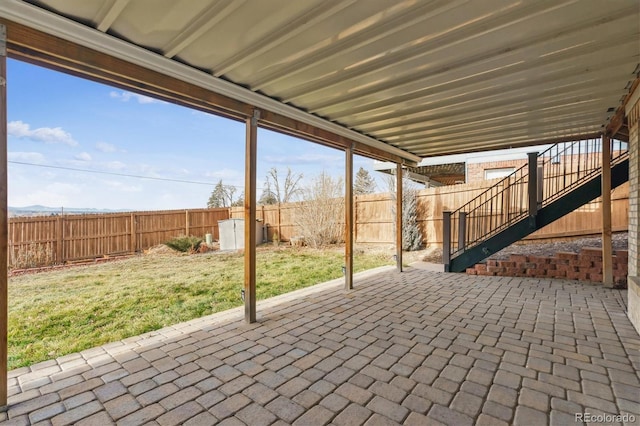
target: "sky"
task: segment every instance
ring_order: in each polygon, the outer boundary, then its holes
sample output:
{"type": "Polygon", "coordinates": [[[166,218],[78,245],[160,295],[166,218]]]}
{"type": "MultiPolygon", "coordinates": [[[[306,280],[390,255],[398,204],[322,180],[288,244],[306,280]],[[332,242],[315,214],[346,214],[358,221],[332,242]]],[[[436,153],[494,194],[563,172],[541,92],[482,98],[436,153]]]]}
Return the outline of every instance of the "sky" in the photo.
{"type": "MultiPolygon", "coordinates": [[[[41,205],[52,207],[124,210],[150,210],[204,208],[215,184],[222,179],[223,184],[237,186],[237,195],[243,191],[244,177],[245,127],[242,123],[153,99],[15,60],[9,59],[7,63],[7,82],[9,183],[8,190],[9,206],[18,207],[41,205]],[[129,175],[153,178],[127,177],[119,175],[129,175]]],[[[263,129],[258,130],[258,198],[261,192],[268,170],[274,167],[284,176],[288,168],[303,175],[303,185],[323,171],[335,177],[344,177],[344,152],[263,129]]],[[[354,170],[364,167],[383,185],[383,178],[372,170],[373,160],[357,156],[354,160],[354,170]]]]}

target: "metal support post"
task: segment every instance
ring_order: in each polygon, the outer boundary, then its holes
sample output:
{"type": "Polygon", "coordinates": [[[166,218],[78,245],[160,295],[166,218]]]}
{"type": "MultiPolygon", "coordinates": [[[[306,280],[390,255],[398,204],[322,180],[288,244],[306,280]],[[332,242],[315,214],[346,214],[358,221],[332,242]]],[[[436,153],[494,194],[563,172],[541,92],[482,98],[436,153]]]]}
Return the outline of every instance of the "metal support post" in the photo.
{"type": "Polygon", "coordinates": [[[538,205],[538,197],[537,160],[538,152],[534,152],[532,153],[528,153],[528,209],[529,217],[534,217],[537,215],[538,205]]]}
{"type": "Polygon", "coordinates": [[[443,214],[443,260],[444,268],[445,272],[450,272],[451,248],[451,211],[444,211],[443,214]]]}

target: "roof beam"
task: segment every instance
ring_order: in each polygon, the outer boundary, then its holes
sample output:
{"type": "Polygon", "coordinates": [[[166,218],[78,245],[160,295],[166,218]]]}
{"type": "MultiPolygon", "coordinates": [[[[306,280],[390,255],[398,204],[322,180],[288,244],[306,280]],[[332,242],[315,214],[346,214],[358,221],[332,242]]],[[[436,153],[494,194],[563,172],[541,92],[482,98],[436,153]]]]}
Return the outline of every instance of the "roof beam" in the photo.
{"type": "Polygon", "coordinates": [[[109,3],[105,3],[98,13],[96,20],[97,24],[97,28],[99,31],[106,32],[111,26],[115,20],[120,14],[128,4],[131,0],[116,0],[109,3]]]}

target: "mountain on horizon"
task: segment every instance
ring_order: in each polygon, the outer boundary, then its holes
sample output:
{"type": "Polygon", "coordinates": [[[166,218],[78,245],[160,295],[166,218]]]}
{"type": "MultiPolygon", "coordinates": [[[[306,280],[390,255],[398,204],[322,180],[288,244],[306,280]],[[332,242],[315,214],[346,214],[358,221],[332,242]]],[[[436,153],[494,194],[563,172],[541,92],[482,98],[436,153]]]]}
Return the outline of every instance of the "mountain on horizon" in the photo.
{"type": "Polygon", "coordinates": [[[128,211],[125,209],[116,210],[108,209],[85,208],[52,207],[41,205],[29,205],[31,206],[17,207],[8,206],[8,212],[10,217],[19,216],[38,216],[43,215],[74,214],[110,213],[128,211]]]}

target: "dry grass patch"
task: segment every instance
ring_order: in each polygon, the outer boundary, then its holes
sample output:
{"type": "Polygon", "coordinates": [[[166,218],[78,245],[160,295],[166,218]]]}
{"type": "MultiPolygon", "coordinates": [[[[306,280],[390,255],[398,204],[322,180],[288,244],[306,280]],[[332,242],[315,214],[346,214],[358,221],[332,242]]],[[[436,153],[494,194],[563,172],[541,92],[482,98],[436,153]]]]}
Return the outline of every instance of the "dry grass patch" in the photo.
{"type": "MultiPolygon", "coordinates": [[[[166,326],[217,312],[241,305],[240,291],[243,285],[243,258],[241,254],[215,253],[189,256],[161,254],[142,256],[114,262],[14,277],[9,280],[9,369],[17,368],[158,329],[166,326]]],[[[263,299],[336,278],[342,275],[343,252],[338,250],[326,250],[279,248],[260,248],[257,254],[257,298],[263,299]]],[[[383,254],[357,252],[355,256],[355,270],[360,271],[393,263],[383,254]]]]}

